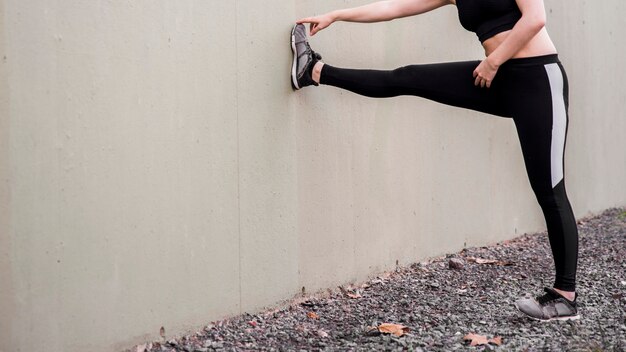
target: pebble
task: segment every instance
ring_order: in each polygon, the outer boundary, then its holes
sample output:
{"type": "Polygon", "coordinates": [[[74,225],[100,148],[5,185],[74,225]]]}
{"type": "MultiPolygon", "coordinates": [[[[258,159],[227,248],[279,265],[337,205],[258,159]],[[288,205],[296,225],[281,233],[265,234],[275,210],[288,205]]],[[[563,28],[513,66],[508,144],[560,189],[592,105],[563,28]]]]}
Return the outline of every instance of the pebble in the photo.
{"type": "Polygon", "coordinates": [[[449,260],[449,268],[452,269],[460,270],[464,268],[464,261],[461,259],[457,258],[453,258],[449,260]]]}

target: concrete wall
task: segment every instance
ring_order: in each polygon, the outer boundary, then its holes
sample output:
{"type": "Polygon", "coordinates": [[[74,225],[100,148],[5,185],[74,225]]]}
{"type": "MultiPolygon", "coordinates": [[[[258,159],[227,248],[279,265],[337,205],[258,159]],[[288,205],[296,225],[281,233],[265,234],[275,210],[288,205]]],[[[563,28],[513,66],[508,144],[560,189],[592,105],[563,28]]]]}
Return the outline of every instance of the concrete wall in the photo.
{"type": "MultiPolygon", "coordinates": [[[[169,337],[240,312],[254,312],[305,290],[309,292],[354,280],[363,280],[374,273],[469,246],[488,244],[544,228],[543,220],[527,180],[513,121],[448,107],[414,97],[372,100],[330,87],[308,88],[293,94],[289,82],[291,53],[287,41],[293,19],[366,2],[360,1],[86,1],[0,0],[0,351],[116,351],[158,337],[162,325],[169,337]]],[[[626,5],[616,0],[595,3],[547,0],[548,26],[570,78],[570,128],[566,153],[566,181],[577,217],[626,204],[626,105],[626,91],[618,85],[626,81],[623,16],[626,5]]],[[[406,64],[481,58],[482,51],[475,36],[460,27],[453,6],[423,16],[375,24],[337,23],[310,41],[330,64],[347,67],[392,68],[406,64]]]]}

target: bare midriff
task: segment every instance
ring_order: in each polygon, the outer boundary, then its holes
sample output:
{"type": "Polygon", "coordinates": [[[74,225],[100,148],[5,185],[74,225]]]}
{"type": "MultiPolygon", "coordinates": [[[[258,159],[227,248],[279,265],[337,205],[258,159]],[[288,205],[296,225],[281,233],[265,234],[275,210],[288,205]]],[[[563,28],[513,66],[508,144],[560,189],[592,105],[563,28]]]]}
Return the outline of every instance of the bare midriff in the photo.
{"type": "MultiPolygon", "coordinates": [[[[546,28],[544,27],[522,48],[511,57],[514,58],[518,58],[556,54],[557,50],[547,32],[546,28]]],[[[482,44],[485,51],[485,55],[488,56],[503,42],[511,31],[510,29],[499,33],[486,40],[482,44]]],[[[456,5],[456,0],[449,0],[451,4],[456,5]]]]}
{"type": "MultiPolygon", "coordinates": [[[[516,58],[539,56],[553,54],[557,53],[556,48],[550,38],[545,27],[544,27],[522,48],[511,57],[516,58]]],[[[482,44],[485,51],[485,55],[488,56],[503,42],[511,31],[509,30],[497,34],[486,40],[482,44]]]]}

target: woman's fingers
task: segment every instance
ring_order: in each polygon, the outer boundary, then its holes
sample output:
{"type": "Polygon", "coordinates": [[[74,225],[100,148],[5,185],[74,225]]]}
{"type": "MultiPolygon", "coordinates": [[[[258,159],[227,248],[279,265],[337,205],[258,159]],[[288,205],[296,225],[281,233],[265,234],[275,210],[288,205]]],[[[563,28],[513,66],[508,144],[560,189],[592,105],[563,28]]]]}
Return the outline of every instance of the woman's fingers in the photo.
{"type": "Polygon", "coordinates": [[[309,23],[309,29],[310,35],[314,35],[321,30],[329,26],[332,21],[329,21],[327,16],[316,16],[312,17],[308,17],[300,19],[295,22],[298,24],[309,23]]]}
{"type": "Polygon", "coordinates": [[[311,24],[310,35],[312,36],[314,35],[321,30],[327,27],[325,26],[327,25],[322,25],[322,23],[318,22],[311,24]]]}
{"type": "Polygon", "coordinates": [[[476,76],[475,79],[475,83],[474,81],[475,86],[480,86],[481,88],[485,88],[484,87],[490,88],[492,82],[480,76],[476,76]]]}
{"type": "Polygon", "coordinates": [[[475,79],[474,85],[483,88],[485,87],[490,88],[495,75],[497,74],[498,67],[491,65],[487,59],[485,59],[479,64],[473,72],[473,76],[475,79]]]}

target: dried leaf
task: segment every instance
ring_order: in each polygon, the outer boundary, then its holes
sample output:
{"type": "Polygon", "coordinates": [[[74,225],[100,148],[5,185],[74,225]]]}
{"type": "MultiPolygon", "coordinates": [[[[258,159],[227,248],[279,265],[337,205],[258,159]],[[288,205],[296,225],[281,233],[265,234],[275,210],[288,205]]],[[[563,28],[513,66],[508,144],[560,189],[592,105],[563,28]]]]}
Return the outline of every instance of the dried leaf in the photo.
{"type": "Polygon", "coordinates": [[[257,325],[257,322],[255,321],[248,321],[248,324],[254,327],[258,326],[257,325]]]}
{"type": "Polygon", "coordinates": [[[165,328],[162,326],[160,329],[160,336],[163,338],[165,338],[165,328]]]}
{"type": "Polygon", "coordinates": [[[463,337],[463,340],[470,340],[470,346],[483,345],[484,345],[488,344],[488,340],[486,336],[474,334],[472,333],[468,333],[467,335],[463,337]]]}
{"type": "Polygon", "coordinates": [[[378,330],[383,333],[389,333],[394,334],[394,335],[399,337],[403,335],[405,333],[409,331],[409,328],[405,326],[398,324],[387,323],[383,323],[378,326],[378,330]]]}
{"type": "Polygon", "coordinates": [[[478,264],[494,264],[504,266],[509,266],[514,265],[514,263],[509,261],[504,261],[493,259],[488,259],[472,257],[469,257],[465,258],[469,261],[472,261],[478,264]]]}
{"type": "Polygon", "coordinates": [[[319,317],[316,313],[311,311],[312,312],[308,312],[307,315],[310,318],[315,319],[319,319],[319,317]]]}
{"type": "Polygon", "coordinates": [[[344,288],[343,286],[339,286],[339,288],[343,294],[344,293],[347,296],[354,299],[355,298],[359,298],[362,296],[357,292],[359,291],[350,292],[353,291],[353,290],[351,286],[348,286],[348,288],[344,288]]]}
{"type": "Polygon", "coordinates": [[[361,296],[358,292],[353,294],[351,293],[346,293],[347,296],[351,298],[356,299],[361,297],[361,296]]]}
{"type": "Polygon", "coordinates": [[[490,343],[496,344],[496,345],[500,346],[502,343],[502,339],[499,335],[491,339],[487,339],[487,337],[485,336],[472,333],[468,333],[467,335],[463,337],[463,340],[470,340],[470,346],[482,345],[486,345],[490,343]]]}

